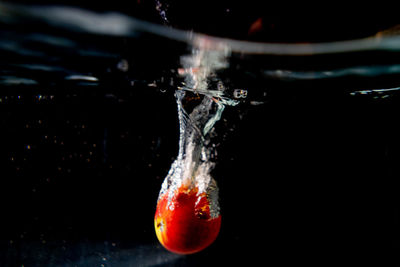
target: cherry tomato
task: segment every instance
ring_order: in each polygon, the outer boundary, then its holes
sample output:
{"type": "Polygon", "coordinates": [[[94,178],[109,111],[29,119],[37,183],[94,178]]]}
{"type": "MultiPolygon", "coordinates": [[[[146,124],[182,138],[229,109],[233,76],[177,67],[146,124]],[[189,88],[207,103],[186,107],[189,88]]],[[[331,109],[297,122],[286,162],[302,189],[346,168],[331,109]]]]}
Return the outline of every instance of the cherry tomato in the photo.
{"type": "Polygon", "coordinates": [[[210,203],[206,193],[198,194],[197,188],[190,188],[182,186],[174,192],[169,202],[168,200],[169,190],[159,197],[154,220],[156,234],[161,244],[170,251],[179,254],[188,254],[195,253],[202,250],[212,244],[218,235],[221,223],[221,216],[211,216],[210,211],[210,203]]]}

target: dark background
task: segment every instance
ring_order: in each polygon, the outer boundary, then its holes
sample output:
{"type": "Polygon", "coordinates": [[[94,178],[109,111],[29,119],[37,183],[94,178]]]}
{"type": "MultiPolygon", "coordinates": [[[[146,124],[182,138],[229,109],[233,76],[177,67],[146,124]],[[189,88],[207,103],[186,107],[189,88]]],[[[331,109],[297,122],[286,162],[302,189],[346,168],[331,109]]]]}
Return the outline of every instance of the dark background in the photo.
{"type": "MultiPolygon", "coordinates": [[[[103,80],[97,87],[79,84],[38,73],[30,73],[40,84],[32,86],[2,86],[0,96],[0,187],[1,193],[0,266],[139,266],[214,266],[244,264],[249,266],[278,262],[282,265],[300,263],[322,265],[330,262],[355,264],[377,260],[382,263],[393,250],[398,251],[398,197],[394,181],[399,174],[400,147],[398,122],[399,96],[395,92],[384,97],[377,95],[349,95],[352,89],[396,87],[397,77],[337,79],[333,81],[284,82],[263,80],[257,75],[256,68],[268,63],[271,68],[284,66],[297,68],[306,62],[306,67],[317,68],[363,64],[395,63],[399,55],[392,53],[366,53],[341,56],[326,56],[313,59],[274,57],[256,58],[233,55],[231,64],[238,67],[220,74],[234,86],[249,86],[249,98],[235,107],[227,107],[222,120],[216,125],[218,150],[217,165],[212,174],[219,183],[222,225],[218,239],[206,250],[194,255],[178,257],[167,252],[158,244],[153,227],[153,219],[159,188],[178,150],[178,124],[173,89],[147,87],[147,81],[158,80],[169,69],[178,66],[179,56],[187,51],[185,47],[164,41],[162,50],[158,43],[148,46],[149,42],[114,38],[111,45],[131,63],[128,73],[116,71],[117,59],[99,62],[84,58],[79,61],[79,69],[93,68],[92,73],[103,80]],[[257,106],[250,105],[250,100],[263,100],[266,104],[257,106]],[[140,54],[131,51],[131,46],[146,53],[140,54]]],[[[223,3],[212,5],[206,1],[192,13],[184,12],[189,8],[185,2],[167,2],[169,25],[234,38],[274,41],[328,41],[365,37],[396,24],[392,21],[314,19],[301,21],[264,13],[249,5],[244,9],[223,3]],[[255,36],[248,36],[248,27],[260,17],[265,21],[264,28],[255,36]]],[[[152,1],[134,2],[127,6],[115,0],[112,5],[99,4],[95,7],[84,3],[79,6],[99,11],[114,10],[159,23],[164,23],[152,1]]],[[[15,55],[3,54],[2,64],[25,61],[15,55]]],[[[74,65],[74,53],[60,63],[74,65]]],[[[86,41],[86,36],[72,35],[86,41]]]]}

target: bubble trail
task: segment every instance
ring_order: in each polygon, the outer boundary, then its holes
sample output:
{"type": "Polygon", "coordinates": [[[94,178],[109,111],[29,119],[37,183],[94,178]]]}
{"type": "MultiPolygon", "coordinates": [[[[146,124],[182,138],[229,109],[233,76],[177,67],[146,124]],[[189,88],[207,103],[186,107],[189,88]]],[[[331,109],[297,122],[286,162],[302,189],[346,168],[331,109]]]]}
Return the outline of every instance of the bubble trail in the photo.
{"type": "Polygon", "coordinates": [[[160,242],[166,249],[179,254],[190,254],[202,250],[214,242],[218,235],[221,224],[221,218],[218,200],[218,189],[216,181],[209,175],[215,164],[210,159],[214,153],[210,138],[210,136],[214,131],[213,125],[219,120],[226,105],[234,105],[238,102],[231,100],[223,95],[225,88],[220,82],[215,90],[211,89],[207,78],[216,70],[227,66],[225,59],[229,51],[211,51],[194,49],[192,55],[186,57],[182,57],[181,61],[185,69],[182,73],[185,77],[184,86],[175,91],[180,127],[179,153],[163,183],[158,199],[154,221],[156,234],[160,242]]]}

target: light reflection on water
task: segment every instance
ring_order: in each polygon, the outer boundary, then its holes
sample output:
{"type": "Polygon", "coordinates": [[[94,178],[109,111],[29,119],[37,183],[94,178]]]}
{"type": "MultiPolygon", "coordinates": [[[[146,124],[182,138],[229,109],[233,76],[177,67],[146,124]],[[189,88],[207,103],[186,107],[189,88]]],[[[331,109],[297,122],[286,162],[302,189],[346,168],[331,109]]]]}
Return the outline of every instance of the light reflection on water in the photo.
{"type": "MultiPolygon", "coordinates": [[[[331,67],[329,62],[333,58],[327,58],[327,62],[322,66],[308,66],[308,57],[304,58],[303,68],[295,67],[294,69],[278,67],[273,64],[268,66],[268,57],[265,64],[257,71],[261,74],[257,77],[264,87],[268,85],[269,79],[287,81],[325,79],[356,76],[373,77],[399,74],[399,66],[396,61],[389,64],[378,60],[379,54],[365,54],[372,60],[361,66],[357,60],[353,62],[352,53],[395,53],[400,51],[400,37],[396,29],[379,32],[372,36],[360,39],[321,43],[260,43],[227,39],[189,32],[144,21],[118,13],[96,13],[88,10],[72,7],[51,6],[31,7],[8,4],[0,4],[0,20],[5,25],[19,27],[27,23],[33,23],[38,31],[27,34],[18,31],[1,32],[0,50],[11,55],[10,62],[4,61],[7,67],[2,70],[4,74],[1,84],[33,84],[35,79],[18,75],[11,79],[7,69],[19,73],[13,68],[27,69],[52,73],[64,73],[66,81],[76,77],[90,76],[100,81],[104,78],[90,75],[90,70],[86,65],[76,68],[79,61],[90,61],[95,62],[102,59],[104,65],[111,65],[122,72],[126,72],[129,68],[129,60],[125,59],[113,38],[120,37],[135,40],[146,38],[148,34],[187,44],[191,46],[203,49],[219,50],[229,49],[232,53],[232,59],[239,55],[249,55],[248,60],[244,56],[243,61],[260,60],[251,56],[258,55],[305,56],[313,56],[334,54],[349,55],[345,65],[331,67]],[[67,58],[76,60],[76,64],[67,66],[54,64],[67,58]],[[32,62],[13,62],[13,58],[21,60],[20,57],[28,59],[32,62]],[[54,30],[61,30],[56,35],[54,30]],[[86,34],[87,38],[80,38],[86,34]],[[107,41],[102,44],[101,40],[107,41]]],[[[239,68],[240,71],[246,71],[244,64],[238,66],[231,63],[228,69],[239,68]]],[[[132,46],[130,53],[135,54],[142,52],[143,46],[136,48],[132,46]]]]}
{"type": "Polygon", "coordinates": [[[9,240],[8,242],[10,247],[17,247],[23,255],[18,263],[12,260],[8,261],[2,261],[2,266],[74,266],[78,267],[89,266],[141,266],[145,267],[160,266],[172,266],[185,256],[170,253],[164,250],[160,245],[155,244],[133,244],[128,248],[121,248],[121,243],[111,241],[97,242],[89,241],[73,242],[64,240],[56,241],[48,240],[43,236],[40,241],[30,241],[22,242],[18,240],[9,240]]]}

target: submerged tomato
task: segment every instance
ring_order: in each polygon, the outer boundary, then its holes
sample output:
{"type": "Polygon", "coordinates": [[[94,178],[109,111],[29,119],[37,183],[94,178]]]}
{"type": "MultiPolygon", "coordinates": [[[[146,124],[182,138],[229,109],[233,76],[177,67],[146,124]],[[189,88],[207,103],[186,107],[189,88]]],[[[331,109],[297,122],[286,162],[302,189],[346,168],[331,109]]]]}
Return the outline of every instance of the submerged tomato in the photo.
{"type": "Polygon", "coordinates": [[[191,254],[202,250],[211,244],[216,238],[219,232],[221,223],[221,215],[211,216],[210,209],[210,202],[205,193],[199,194],[197,189],[191,189],[183,186],[175,191],[169,203],[168,202],[169,191],[160,196],[157,206],[154,222],[156,234],[161,244],[167,249],[172,252],[180,254],[191,254]]]}

